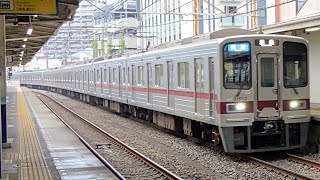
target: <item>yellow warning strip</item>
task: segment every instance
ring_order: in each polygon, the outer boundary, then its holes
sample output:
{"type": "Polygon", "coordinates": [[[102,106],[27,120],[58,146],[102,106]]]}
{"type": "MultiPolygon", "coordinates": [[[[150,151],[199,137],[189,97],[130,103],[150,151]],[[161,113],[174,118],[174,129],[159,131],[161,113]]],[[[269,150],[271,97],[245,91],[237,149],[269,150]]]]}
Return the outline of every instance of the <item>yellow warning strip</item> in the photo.
{"type": "Polygon", "coordinates": [[[31,116],[30,111],[27,105],[27,103],[22,90],[20,87],[17,87],[17,98],[18,124],[19,150],[22,155],[23,153],[23,157],[20,163],[21,166],[19,174],[19,180],[51,180],[52,178],[48,167],[45,160],[40,144],[31,116]]]}

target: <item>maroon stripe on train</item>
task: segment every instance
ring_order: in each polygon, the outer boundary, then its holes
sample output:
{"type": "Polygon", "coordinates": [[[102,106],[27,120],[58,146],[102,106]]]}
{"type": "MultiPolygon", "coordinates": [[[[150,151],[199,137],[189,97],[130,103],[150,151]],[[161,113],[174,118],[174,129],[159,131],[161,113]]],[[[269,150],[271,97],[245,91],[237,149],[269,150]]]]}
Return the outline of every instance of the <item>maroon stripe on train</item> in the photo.
{"type": "Polygon", "coordinates": [[[258,110],[261,111],[265,108],[270,107],[277,109],[278,109],[277,100],[265,100],[263,101],[258,101],[258,110]]]}
{"type": "Polygon", "coordinates": [[[244,102],[217,102],[215,103],[216,107],[216,110],[218,114],[230,114],[228,113],[227,112],[226,106],[227,104],[238,103],[245,103],[246,105],[246,111],[241,113],[253,113],[254,111],[253,105],[254,105],[253,101],[246,101],[244,102]]]}
{"type": "MultiPolygon", "coordinates": [[[[85,84],[86,88],[88,83],[90,88],[90,89],[95,87],[96,89],[102,87],[106,88],[119,89],[131,91],[144,92],[148,92],[148,89],[150,93],[164,94],[168,94],[168,90],[166,89],[157,88],[153,88],[130,86],[120,85],[122,86],[111,84],[97,84],[96,88],[94,84],[95,83],[89,83],[85,82],[85,84]]],[[[169,90],[169,94],[172,95],[188,97],[195,97],[195,93],[193,91],[175,90],[169,90]]],[[[206,92],[196,92],[196,97],[199,98],[206,99],[210,99],[217,100],[217,95],[215,94],[210,93],[206,92]]]]}
{"type": "Polygon", "coordinates": [[[291,100],[283,100],[283,111],[293,111],[295,110],[291,110],[289,109],[290,103],[290,101],[299,100],[305,100],[306,102],[306,110],[310,110],[310,99],[293,99],[291,100]]]}

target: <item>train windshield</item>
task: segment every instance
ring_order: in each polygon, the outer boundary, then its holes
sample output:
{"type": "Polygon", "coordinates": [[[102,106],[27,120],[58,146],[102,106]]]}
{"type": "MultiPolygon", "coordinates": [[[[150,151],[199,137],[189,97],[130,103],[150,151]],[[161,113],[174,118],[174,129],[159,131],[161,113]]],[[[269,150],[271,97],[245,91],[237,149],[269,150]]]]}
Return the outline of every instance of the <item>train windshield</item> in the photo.
{"type": "Polygon", "coordinates": [[[294,42],[284,42],[283,47],[284,54],[283,58],[284,66],[284,86],[287,88],[292,88],[303,87],[307,86],[308,82],[307,81],[307,48],[305,44],[294,42]]]}
{"type": "Polygon", "coordinates": [[[251,87],[251,50],[250,43],[248,42],[241,42],[237,43],[229,43],[225,45],[223,49],[224,53],[223,55],[224,77],[224,87],[227,89],[250,89],[251,87]]]}

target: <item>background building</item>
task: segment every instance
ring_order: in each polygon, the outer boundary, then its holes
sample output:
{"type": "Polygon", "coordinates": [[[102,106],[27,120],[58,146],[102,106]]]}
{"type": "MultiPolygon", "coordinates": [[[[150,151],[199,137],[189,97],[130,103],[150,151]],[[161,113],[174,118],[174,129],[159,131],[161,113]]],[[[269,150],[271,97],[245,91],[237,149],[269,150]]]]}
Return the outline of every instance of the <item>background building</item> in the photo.
{"type": "Polygon", "coordinates": [[[94,13],[94,17],[95,21],[94,28],[99,29],[94,35],[93,48],[93,58],[104,56],[109,56],[126,53],[135,52],[137,48],[137,41],[136,32],[138,23],[137,19],[137,15],[136,11],[137,9],[135,0],[129,0],[125,1],[121,1],[107,5],[101,8],[101,10],[94,13]]]}
{"type": "Polygon", "coordinates": [[[263,27],[263,32],[270,33],[290,35],[303,37],[309,41],[309,67],[310,89],[311,103],[320,103],[320,87],[319,80],[316,78],[320,76],[320,63],[319,59],[320,55],[320,1],[318,0],[292,0],[286,1],[280,6],[275,6],[278,4],[280,4],[284,1],[276,0],[272,2],[268,1],[269,5],[276,5],[268,10],[268,22],[267,26],[263,27]]]}
{"type": "MultiPolygon", "coordinates": [[[[73,59],[73,54],[81,51],[83,54],[90,55],[92,59],[92,45],[93,35],[95,31],[94,26],[94,11],[100,6],[104,5],[105,1],[101,0],[92,0],[90,1],[82,1],[79,6],[77,12],[73,18],[73,20],[69,22],[65,22],[61,27],[57,33],[57,35],[52,37],[41,50],[41,56],[45,56],[48,61],[61,61],[65,64],[69,64],[77,61],[79,58],[73,59]]],[[[39,59],[39,54],[34,57],[39,59]]]]}
{"type": "Polygon", "coordinates": [[[145,49],[149,41],[151,46],[156,46],[160,44],[203,34],[227,28],[237,28],[248,29],[267,24],[266,0],[197,0],[190,1],[182,0],[161,0],[157,1],[149,0],[138,0],[139,17],[140,21],[139,35],[141,36],[141,48],[145,49]]]}

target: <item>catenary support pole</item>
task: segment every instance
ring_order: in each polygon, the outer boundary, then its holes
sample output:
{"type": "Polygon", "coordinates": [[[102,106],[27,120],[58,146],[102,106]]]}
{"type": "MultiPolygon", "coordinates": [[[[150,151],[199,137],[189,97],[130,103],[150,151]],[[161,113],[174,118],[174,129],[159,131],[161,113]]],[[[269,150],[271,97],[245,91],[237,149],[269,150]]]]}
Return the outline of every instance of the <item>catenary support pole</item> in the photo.
{"type": "Polygon", "coordinates": [[[1,106],[1,132],[0,155],[0,178],[2,178],[2,162],[3,164],[2,157],[2,143],[6,143],[7,141],[7,135],[6,116],[6,77],[5,79],[6,74],[5,70],[6,52],[5,33],[5,17],[6,16],[2,15],[0,17],[0,86],[1,106]]]}

